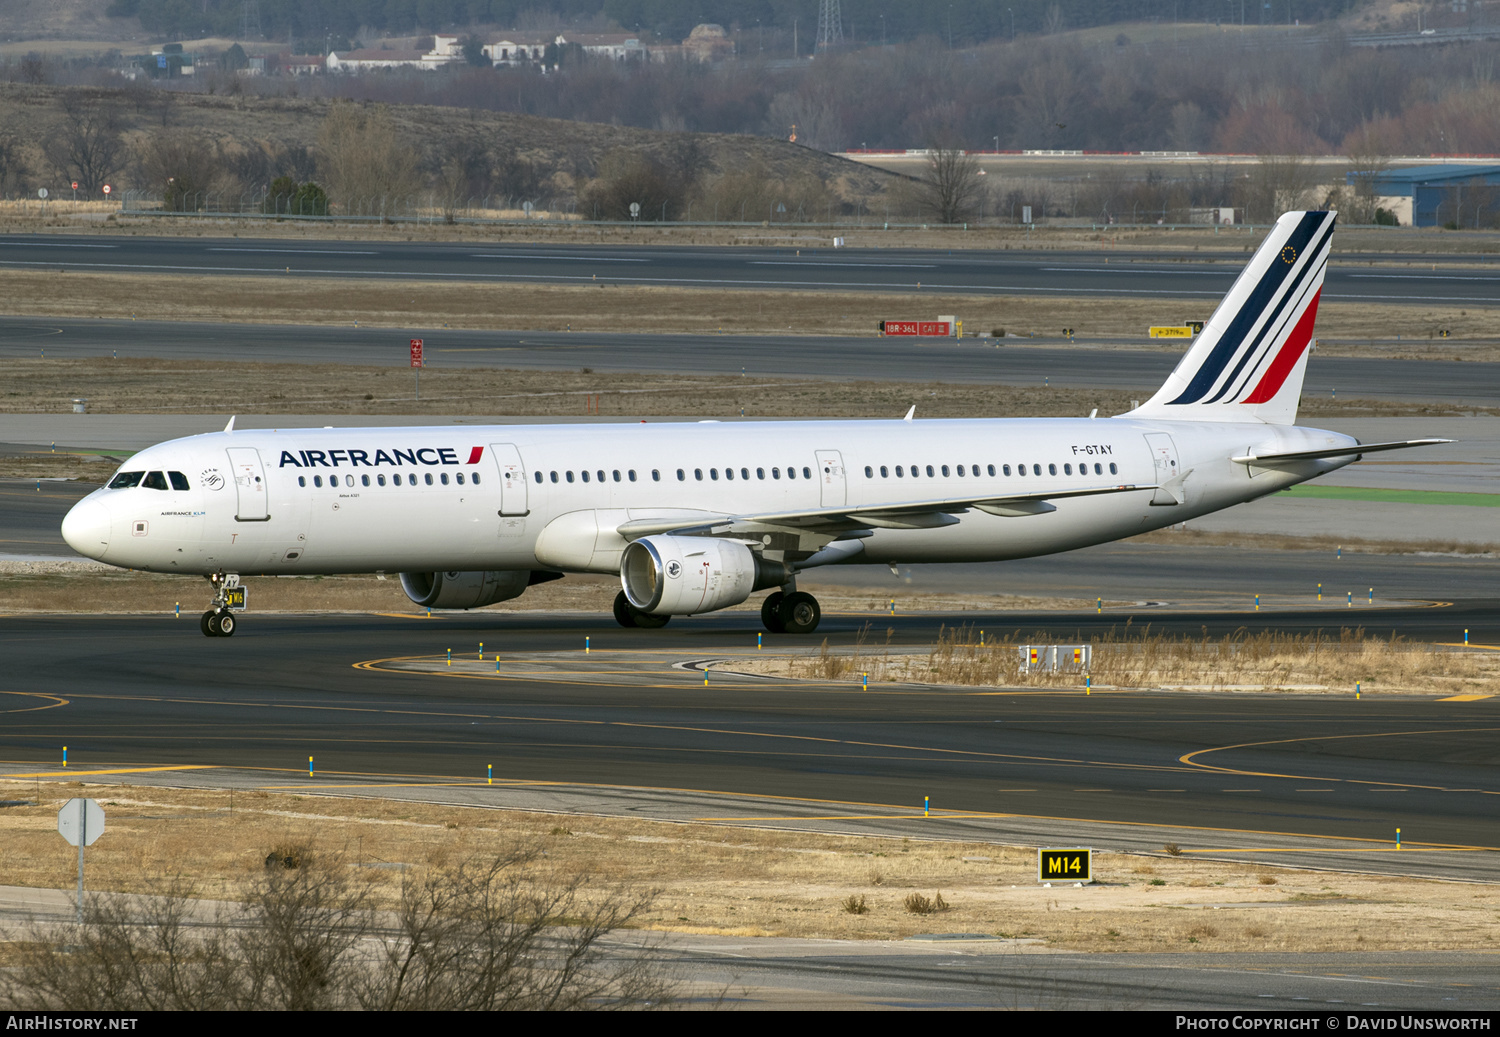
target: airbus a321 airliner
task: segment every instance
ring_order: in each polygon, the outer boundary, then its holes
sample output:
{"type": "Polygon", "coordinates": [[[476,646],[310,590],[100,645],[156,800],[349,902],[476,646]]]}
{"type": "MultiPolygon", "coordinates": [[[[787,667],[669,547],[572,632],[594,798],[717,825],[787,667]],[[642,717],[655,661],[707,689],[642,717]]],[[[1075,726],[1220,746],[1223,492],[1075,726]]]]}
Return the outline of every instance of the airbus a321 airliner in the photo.
{"type": "Polygon", "coordinates": [[[1140,407],[1112,418],[893,420],[319,429],[223,432],[169,441],[134,454],[106,486],[81,500],[63,520],[62,536],[80,554],[120,567],[208,577],[215,597],[200,626],[209,637],[234,633],[241,575],[399,572],[404,591],[416,604],[435,609],[473,609],[516,597],[529,587],[571,573],[619,574],[614,616],[625,627],[660,627],[671,618],[733,607],[766,588],[761,621],[772,632],[807,633],[820,623],[819,603],[796,587],[799,574],[824,565],[991,561],[1047,554],[1115,540],[1246,502],[1340,468],[1371,452],[1445,441],[1440,439],[1363,444],[1348,436],[1294,425],[1336,214],[1316,211],[1283,214],[1159,392],[1140,407]]]}

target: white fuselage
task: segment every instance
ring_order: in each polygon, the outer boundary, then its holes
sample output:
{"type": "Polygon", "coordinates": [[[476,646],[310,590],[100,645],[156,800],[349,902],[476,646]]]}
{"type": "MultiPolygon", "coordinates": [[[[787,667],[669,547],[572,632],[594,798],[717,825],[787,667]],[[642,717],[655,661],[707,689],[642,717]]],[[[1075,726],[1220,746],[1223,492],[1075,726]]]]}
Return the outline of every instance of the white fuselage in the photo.
{"type": "Polygon", "coordinates": [[[120,472],[178,473],[162,490],[144,486],[98,490],[79,503],[64,521],[63,534],[75,551],[114,565],[158,572],[267,574],[536,569],[617,574],[626,540],[615,530],[627,521],[665,517],[723,516],[1133,485],[1140,491],[1058,499],[1047,513],[1003,516],[968,509],[943,528],[873,530],[844,561],[886,563],[986,561],[1054,553],[1126,537],[1248,501],[1343,466],[1353,455],[1266,471],[1229,460],[1233,457],[1350,446],[1352,438],[1323,430],[1258,424],[1120,419],[998,419],[462,426],[221,432],[166,442],[133,455],[120,472]]]}

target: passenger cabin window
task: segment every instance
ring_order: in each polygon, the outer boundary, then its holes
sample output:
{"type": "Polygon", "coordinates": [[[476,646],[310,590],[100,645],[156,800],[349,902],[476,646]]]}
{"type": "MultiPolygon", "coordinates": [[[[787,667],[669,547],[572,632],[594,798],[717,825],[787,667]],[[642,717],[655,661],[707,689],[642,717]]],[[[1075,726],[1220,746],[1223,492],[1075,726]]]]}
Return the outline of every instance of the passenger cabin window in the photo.
{"type": "Polygon", "coordinates": [[[138,472],[123,472],[116,475],[109,484],[108,488],[114,489],[123,488],[132,488],[139,485],[145,473],[137,471],[138,472]]]}
{"type": "Polygon", "coordinates": [[[811,472],[809,467],[803,467],[802,472],[804,479],[811,479],[811,472]]]}
{"type": "Polygon", "coordinates": [[[173,490],[185,491],[190,488],[189,481],[183,472],[171,471],[168,474],[173,490]]]}
{"type": "MultiPolygon", "coordinates": [[[[581,478],[584,483],[588,483],[590,480],[590,474],[586,469],[579,474],[581,474],[581,478]]],[[[569,478],[571,482],[571,472],[569,478]]]]}
{"type": "Polygon", "coordinates": [[[536,483],[541,484],[543,481],[543,474],[541,471],[537,471],[534,473],[535,481],[536,483]]]}
{"type": "Polygon", "coordinates": [[[167,490],[167,484],[165,474],[159,471],[152,471],[147,474],[142,483],[142,487],[156,490],[167,490]]]}
{"type": "Polygon", "coordinates": [[[363,486],[367,487],[371,485],[371,481],[369,475],[366,474],[361,476],[361,481],[363,486]]]}
{"type": "MultiPolygon", "coordinates": [[[[996,473],[996,465],[990,464],[987,468],[988,474],[993,477],[996,473]]],[[[1010,474],[1009,466],[1007,465],[1004,470],[1006,475],[1010,474]]]]}
{"type": "MultiPolygon", "coordinates": [[[[478,473],[472,473],[471,480],[473,485],[480,485],[480,478],[478,473]]],[[[460,477],[460,482],[462,482],[462,477],[460,477]]]]}
{"type": "Polygon", "coordinates": [[[1112,462],[1109,465],[1109,470],[1111,475],[1118,474],[1117,467],[1116,463],[1112,462]]]}
{"type": "Polygon", "coordinates": [[[1057,466],[1054,464],[1049,464],[1048,467],[1049,474],[1054,476],[1057,475],[1057,466]]]}
{"type": "Polygon", "coordinates": [[[382,473],[377,476],[377,484],[382,487],[386,485],[386,478],[382,473]]]}
{"type": "Polygon", "coordinates": [[[433,475],[430,473],[425,473],[425,483],[430,486],[433,485],[433,475]]]}
{"type": "Polygon", "coordinates": [[[299,487],[306,487],[306,480],[305,476],[298,476],[298,483],[299,487]]]}
{"type": "Polygon", "coordinates": [[[321,488],[323,484],[323,480],[320,474],[313,477],[314,486],[317,488],[321,488]]]}

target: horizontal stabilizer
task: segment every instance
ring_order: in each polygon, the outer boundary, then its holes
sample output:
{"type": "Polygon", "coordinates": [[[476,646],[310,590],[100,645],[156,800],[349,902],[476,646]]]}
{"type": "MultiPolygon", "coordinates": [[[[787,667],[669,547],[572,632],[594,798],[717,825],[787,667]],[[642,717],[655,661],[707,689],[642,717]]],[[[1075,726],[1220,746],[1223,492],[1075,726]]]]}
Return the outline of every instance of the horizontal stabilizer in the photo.
{"type": "Polygon", "coordinates": [[[1338,458],[1377,452],[1449,443],[1454,440],[1438,438],[1351,445],[1347,447],[1274,454],[1237,456],[1230,459],[1235,463],[1250,466],[1265,467],[1311,460],[1338,458]]]}

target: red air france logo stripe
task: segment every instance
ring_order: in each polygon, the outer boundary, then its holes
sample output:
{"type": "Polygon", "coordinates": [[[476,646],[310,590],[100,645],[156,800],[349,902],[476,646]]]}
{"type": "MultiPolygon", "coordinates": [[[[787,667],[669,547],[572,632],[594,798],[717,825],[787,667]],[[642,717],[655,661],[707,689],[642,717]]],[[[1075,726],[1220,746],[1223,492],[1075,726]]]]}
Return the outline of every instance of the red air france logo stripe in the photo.
{"type": "Polygon", "coordinates": [[[1321,290],[1315,295],[1265,374],[1250,396],[1241,401],[1246,404],[1259,404],[1271,400],[1282,387],[1290,373],[1309,345],[1311,341],[1321,290]]]}
{"type": "Polygon", "coordinates": [[[483,446],[473,446],[467,464],[472,465],[477,464],[482,456],[483,450],[483,446]]]}

